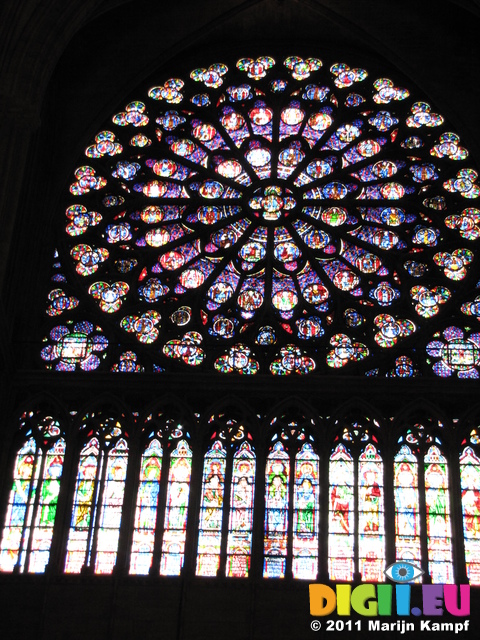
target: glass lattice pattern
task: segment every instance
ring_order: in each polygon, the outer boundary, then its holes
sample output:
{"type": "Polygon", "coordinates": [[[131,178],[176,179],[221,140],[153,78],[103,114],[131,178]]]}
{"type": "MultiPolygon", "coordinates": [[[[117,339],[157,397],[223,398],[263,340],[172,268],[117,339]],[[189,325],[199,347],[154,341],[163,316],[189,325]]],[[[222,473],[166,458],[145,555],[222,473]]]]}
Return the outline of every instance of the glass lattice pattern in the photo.
{"type": "Polygon", "coordinates": [[[188,78],[165,74],[158,83],[119,109],[91,141],[73,176],[65,202],[64,220],[47,305],[48,327],[41,355],[45,367],[63,371],[106,369],[117,372],[214,371],[225,375],[337,373],[403,377],[429,375],[477,378],[480,359],[480,335],[475,328],[480,314],[480,294],[475,274],[480,233],[480,210],[475,208],[480,188],[466,148],[435,108],[413,95],[401,81],[372,77],[366,69],[309,58],[258,58],[194,69],[188,78]]]}

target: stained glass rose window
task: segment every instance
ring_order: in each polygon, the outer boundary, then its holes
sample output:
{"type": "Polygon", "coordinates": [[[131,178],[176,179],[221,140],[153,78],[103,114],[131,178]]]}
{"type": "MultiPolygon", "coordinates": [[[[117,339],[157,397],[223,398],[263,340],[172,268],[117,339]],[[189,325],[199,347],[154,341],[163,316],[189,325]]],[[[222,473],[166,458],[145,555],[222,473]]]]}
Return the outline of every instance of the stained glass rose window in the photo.
{"type": "MultiPolygon", "coordinates": [[[[64,233],[60,240],[48,305],[47,345],[41,353],[45,366],[63,370],[168,371],[188,368],[231,375],[358,374],[389,376],[440,375],[455,370],[449,348],[431,347],[447,327],[467,336],[479,321],[477,261],[480,212],[475,206],[480,193],[478,175],[460,138],[430,104],[415,98],[400,80],[371,77],[366,69],[310,58],[275,59],[265,56],[195,68],[188,77],[164,77],[137,99],[121,107],[87,145],[84,156],[74,171],[65,204],[64,233]],[[87,322],[96,332],[77,330],[87,322]]],[[[472,359],[462,376],[477,376],[477,358],[472,359]]]]}

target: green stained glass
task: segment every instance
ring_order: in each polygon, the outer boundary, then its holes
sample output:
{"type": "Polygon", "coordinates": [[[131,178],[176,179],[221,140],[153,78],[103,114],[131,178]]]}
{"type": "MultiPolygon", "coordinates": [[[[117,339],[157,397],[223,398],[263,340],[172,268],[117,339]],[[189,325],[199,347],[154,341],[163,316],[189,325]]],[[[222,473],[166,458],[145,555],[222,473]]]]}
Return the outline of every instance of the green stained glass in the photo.
{"type": "Polygon", "coordinates": [[[10,572],[14,570],[21,572],[43,573],[49,561],[50,552],[65,454],[65,441],[62,437],[59,423],[49,416],[37,415],[39,421],[35,421],[35,412],[23,414],[21,424],[28,437],[18,450],[15,459],[13,473],[13,483],[11,488],[0,546],[0,570],[10,572]]]}

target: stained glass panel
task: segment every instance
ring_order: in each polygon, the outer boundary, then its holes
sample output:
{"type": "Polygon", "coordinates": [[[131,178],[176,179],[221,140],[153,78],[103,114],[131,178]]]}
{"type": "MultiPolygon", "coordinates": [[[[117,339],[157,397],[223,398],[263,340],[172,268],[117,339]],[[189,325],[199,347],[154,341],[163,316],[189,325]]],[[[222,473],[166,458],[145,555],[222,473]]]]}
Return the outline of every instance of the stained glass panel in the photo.
{"type": "Polygon", "coordinates": [[[305,443],[295,457],[295,475],[293,521],[293,559],[292,570],[294,578],[315,580],[318,572],[318,558],[319,500],[319,456],[314,452],[313,448],[309,443],[305,443]]]}
{"type": "Polygon", "coordinates": [[[6,571],[12,571],[18,562],[25,525],[27,525],[25,530],[27,541],[29,536],[35,492],[41,463],[41,451],[38,459],[37,454],[37,446],[34,438],[30,438],[20,449],[15,460],[13,484],[10,494],[5,526],[2,538],[1,549],[1,570],[6,571]]]}
{"type": "Polygon", "coordinates": [[[160,575],[180,575],[184,560],[186,532],[192,460],[192,452],[186,440],[180,440],[171,454],[168,481],[164,525],[164,529],[160,570],[160,575]]]}
{"type": "Polygon", "coordinates": [[[471,447],[466,447],[460,455],[460,479],[462,499],[463,528],[465,544],[466,565],[467,575],[471,584],[480,584],[480,460],[471,447]]]}
{"type": "Polygon", "coordinates": [[[30,548],[28,571],[37,573],[44,572],[49,559],[56,513],[65,453],[65,442],[61,437],[46,453],[36,512],[30,548]]]}
{"type": "Polygon", "coordinates": [[[100,450],[98,438],[92,438],[82,450],[80,454],[73,504],[73,509],[67,546],[67,554],[65,568],[65,573],[79,573],[84,565],[89,562],[92,542],[92,528],[94,523],[98,498],[98,487],[97,476],[101,476],[103,465],[104,454],[100,450]]]}
{"type": "Polygon", "coordinates": [[[250,444],[244,442],[235,454],[233,460],[228,537],[227,542],[227,558],[226,575],[232,577],[248,577],[249,573],[252,544],[254,496],[255,488],[255,455],[250,444]]]}
{"type": "Polygon", "coordinates": [[[380,582],[384,580],[385,558],[385,533],[384,508],[383,463],[382,459],[373,444],[368,444],[363,452],[359,457],[358,472],[359,548],[359,570],[365,582],[380,582]]]}
{"type": "Polygon", "coordinates": [[[407,445],[402,445],[394,460],[394,485],[395,507],[395,536],[396,560],[409,562],[421,566],[421,543],[420,538],[421,532],[419,508],[418,479],[418,463],[416,457],[407,445]]]}
{"type": "Polygon", "coordinates": [[[355,521],[354,498],[354,462],[351,455],[343,444],[338,444],[330,457],[329,476],[329,526],[328,549],[328,567],[330,579],[336,581],[352,581],[354,569],[355,521]]]}
{"type": "Polygon", "coordinates": [[[136,505],[135,520],[130,565],[130,574],[148,574],[151,564],[155,539],[155,533],[157,517],[158,497],[160,485],[163,451],[159,440],[153,439],[145,450],[142,456],[136,505]]]}
{"type": "Polygon", "coordinates": [[[431,446],[424,458],[425,474],[426,526],[428,549],[429,572],[434,583],[450,583],[454,582],[453,568],[451,526],[450,515],[450,501],[448,483],[447,462],[437,446],[431,446]]]}
{"type": "Polygon", "coordinates": [[[44,572],[49,560],[65,453],[65,444],[59,422],[41,410],[24,412],[20,419],[21,438],[23,443],[16,452],[13,467],[13,483],[9,496],[0,547],[0,570],[36,573],[44,572]]]}
{"type": "Polygon", "coordinates": [[[263,572],[264,577],[284,578],[285,574],[287,551],[288,521],[290,466],[289,456],[281,442],[277,441],[273,446],[267,458],[265,477],[266,490],[265,509],[264,565],[263,572]]]}
{"type": "Polygon", "coordinates": [[[217,440],[205,455],[203,475],[202,492],[199,523],[199,533],[196,574],[204,576],[216,576],[219,567],[222,531],[223,509],[225,481],[226,452],[221,442],[217,440]]]}
{"type": "Polygon", "coordinates": [[[120,439],[114,448],[109,452],[107,460],[105,481],[104,486],[96,542],[95,573],[111,573],[115,565],[122,514],[128,458],[128,448],[125,440],[120,439]]]}

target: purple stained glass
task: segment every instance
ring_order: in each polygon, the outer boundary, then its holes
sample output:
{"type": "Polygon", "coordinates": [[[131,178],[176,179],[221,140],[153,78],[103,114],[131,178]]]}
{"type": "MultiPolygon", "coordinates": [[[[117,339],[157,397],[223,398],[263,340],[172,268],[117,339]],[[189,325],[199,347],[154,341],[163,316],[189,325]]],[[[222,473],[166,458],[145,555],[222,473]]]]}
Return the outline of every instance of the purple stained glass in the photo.
{"type": "MultiPolygon", "coordinates": [[[[282,61],[263,56],[193,69],[189,75],[163,78],[141,99],[123,105],[86,147],[85,156],[73,173],[65,211],[65,234],[59,250],[59,261],[80,276],[68,283],[64,273],[54,272],[56,287],[48,292],[48,327],[41,355],[45,367],[63,372],[111,369],[110,354],[116,347],[120,327],[122,352],[138,351],[139,373],[160,366],[168,372],[191,366],[228,375],[239,369],[224,364],[223,340],[245,333],[245,343],[258,372],[277,374],[277,356],[248,329],[259,320],[279,337],[286,333],[300,340],[311,330],[297,331],[301,318],[317,315],[321,326],[303,355],[319,374],[368,373],[378,360],[377,374],[390,376],[399,354],[385,352],[385,344],[377,339],[375,320],[387,305],[396,321],[414,322],[427,344],[431,343],[431,322],[447,299],[453,324],[466,333],[468,316],[476,316],[475,297],[461,299],[457,282],[468,284],[480,240],[479,211],[474,205],[480,194],[477,171],[462,164],[470,157],[459,136],[446,128],[442,115],[395,79],[370,77],[368,70],[341,62],[327,64],[314,57],[291,56],[282,61]],[[183,307],[190,307],[195,346],[179,334],[170,317],[183,307]],[[339,335],[361,348],[362,357],[331,359],[330,347],[339,335]],[[344,327],[343,317],[356,304],[372,309],[356,327],[344,327]],[[165,317],[145,317],[145,303],[168,309],[165,317]],[[101,312],[98,326],[89,320],[91,297],[101,312]],[[413,129],[411,136],[398,135],[401,126],[413,129]],[[271,75],[280,67],[288,81],[271,75]]],[[[476,346],[468,348],[472,366],[457,367],[461,347],[450,344],[438,363],[424,355],[431,367],[417,367],[418,375],[477,377],[476,346]]],[[[410,342],[404,355],[413,362],[419,359],[410,342]]]]}

